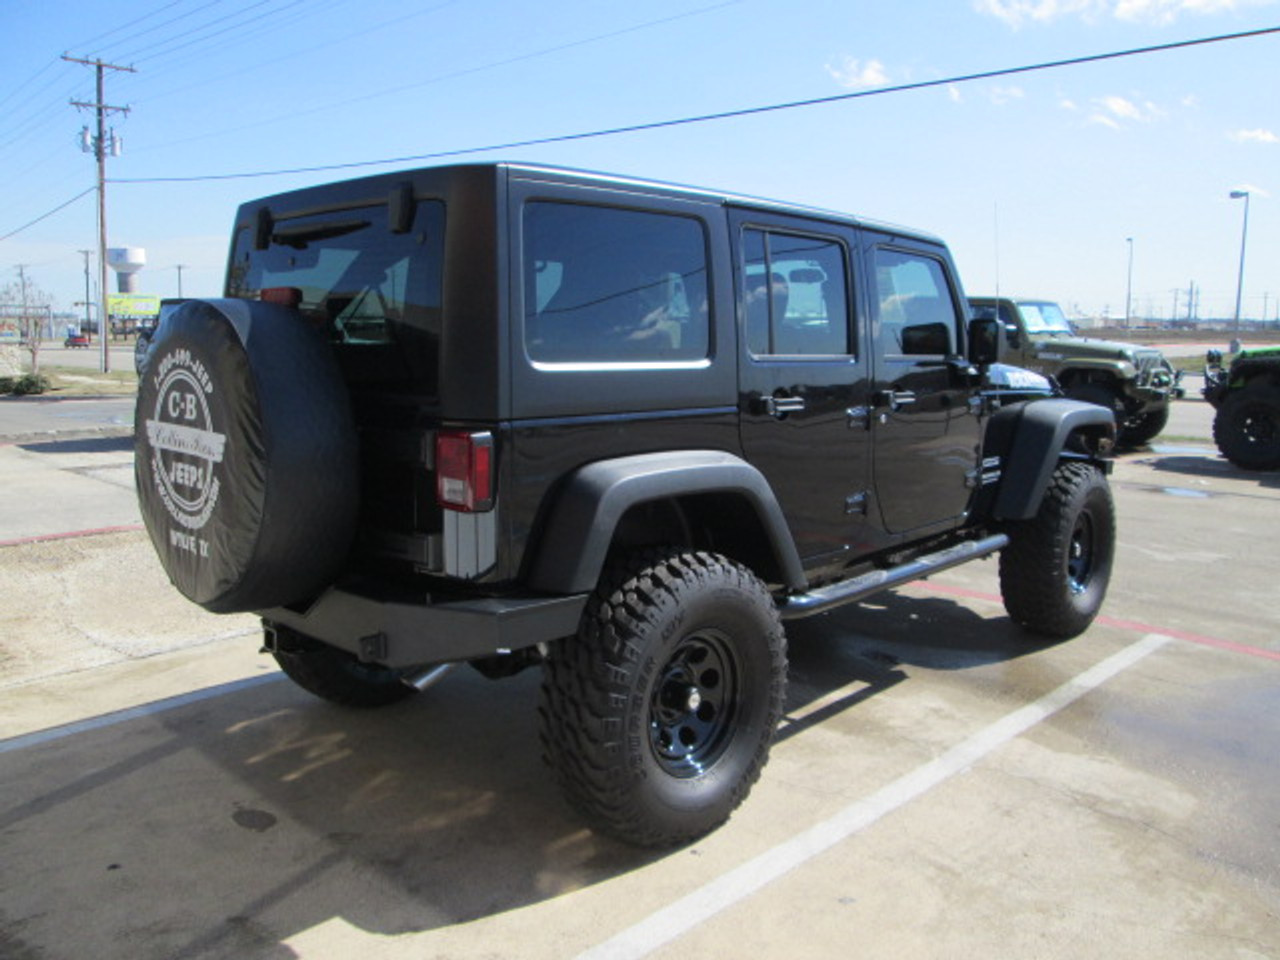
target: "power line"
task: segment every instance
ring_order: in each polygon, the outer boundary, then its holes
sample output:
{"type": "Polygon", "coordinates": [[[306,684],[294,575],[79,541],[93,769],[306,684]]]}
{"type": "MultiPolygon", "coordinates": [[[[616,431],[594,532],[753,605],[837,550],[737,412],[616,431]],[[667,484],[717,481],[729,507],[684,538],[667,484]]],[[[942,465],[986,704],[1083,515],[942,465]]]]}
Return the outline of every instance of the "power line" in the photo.
{"type": "Polygon", "coordinates": [[[50,61],[33,75],[26,80],[12,88],[8,94],[0,98],[0,108],[6,104],[26,88],[35,82],[59,62],[57,57],[50,61]]]}
{"type": "MultiPolygon", "coordinates": [[[[88,40],[72,46],[82,49],[87,49],[99,45],[108,38],[157,16],[165,11],[181,4],[185,0],[172,0],[163,6],[88,40]]],[[[134,36],[141,36],[197,12],[206,7],[202,7],[140,32],[134,36]]],[[[211,6],[223,1],[221,0],[212,0],[204,6],[211,6]]]]}
{"type": "MultiPolygon", "coordinates": [[[[182,139],[168,141],[163,146],[167,148],[177,145],[224,137],[231,134],[325,112],[338,107],[344,107],[503,67],[548,56],[648,29],[662,26],[737,4],[742,0],[723,0],[723,1],[682,13],[636,24],[511,57],[430,77],[426,79],[348,98],[340,101],[330,101],[321,106],[308,109],[293,109],[288,114],[182,139]]],[[[440,9],[447,4],[416,12],[414,16],[440,9]]],[[[291,56],[302,55],[310,51],[305,50],[291,56]]],[[[176,91],[167,91],[160,96],[167,96],[176,91]]],[[[347,37],[334,42],[347,42],[347,37]]]]}
{"type": "MultiPolygon", "coordinates": [[[[273,15],[276,11],[270,10],[242,20],[236,19],[256,9],[270,4],[272,0],[258,0],[246,7],[198,26],[172,37],[160,40],[151,45],[132,52],[124,58],[140,62],[202,42],[242,28],[260,19],[273,15]],[[211,33],[206,32],[222,24],[227,24],[211,33]]],[[[291,0],[284,9],[295,6],[304,0],[291,0]]]]}
{"type": "Polygon", "coordinates": [[[65,209],[84,197],[97,190],[96,185],[88,188],[75,196],[49,211],[21,226],[0,237],[0,241],[5,241],[65,209]]]}
{"type": "Polygon", "coordinates": [[[322,172],[449,158],[473,154],[577,141],[705,123],[824,105],[897,93],[901,93],[1113,60],[1252,38],[1280,33],[1280,26],[1246,31],[999,69],[821,97],[603,129],[487,145],[381,159],[263,171],[176,177],[126,178],[109,181],[122,184],[205,182],[322,172]]]}

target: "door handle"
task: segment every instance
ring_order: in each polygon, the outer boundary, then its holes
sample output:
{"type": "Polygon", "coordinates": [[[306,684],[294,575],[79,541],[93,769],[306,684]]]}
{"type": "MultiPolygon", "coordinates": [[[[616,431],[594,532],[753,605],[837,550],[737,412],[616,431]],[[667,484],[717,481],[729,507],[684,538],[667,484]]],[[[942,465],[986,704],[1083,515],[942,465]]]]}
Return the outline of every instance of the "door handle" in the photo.
{"type": "Polygon", "coordinates": [[[764,413],[780,419],[791,413],[805,410],[806,400],[801,396],[781,395],[783,396],[765,396],[760,399],[760,406],[764,413]]]}
{"type": "Polygon", "coordinates": [[[906,406],[913,404],[917,401],[916,393],[909,391],[885,390],[877,393],[875,397],[876,405],[887,407],[893,412],[897,412],[906,406]]]}

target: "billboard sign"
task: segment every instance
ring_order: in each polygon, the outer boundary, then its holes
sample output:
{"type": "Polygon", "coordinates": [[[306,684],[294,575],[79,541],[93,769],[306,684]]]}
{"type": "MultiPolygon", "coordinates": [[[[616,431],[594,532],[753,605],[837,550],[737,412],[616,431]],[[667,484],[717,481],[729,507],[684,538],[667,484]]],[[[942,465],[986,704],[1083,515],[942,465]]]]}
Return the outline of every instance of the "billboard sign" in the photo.
{"type": "Polygon", "coordinates": [[[134,294],[110,294],[107,298],[108,315],[112,321],[126,321],[151,320],[157,318],[160,311],[160,297],[156,295],[134,294]]]}

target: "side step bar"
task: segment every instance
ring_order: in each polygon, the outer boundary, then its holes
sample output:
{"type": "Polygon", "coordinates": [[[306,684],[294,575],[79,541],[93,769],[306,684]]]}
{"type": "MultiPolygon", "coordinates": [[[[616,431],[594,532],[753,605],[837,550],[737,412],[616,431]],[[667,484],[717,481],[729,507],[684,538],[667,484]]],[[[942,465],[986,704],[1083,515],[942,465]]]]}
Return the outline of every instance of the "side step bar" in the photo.
{"type": "Polygon", "coordinates": [[[788,596],[779,608],[783,620],[799,619],[826,612],[842,605],[859,600],[883,590],[890,589],[998,551],[1008,545],[1009,537],[1005,534],[996,534],[977,540],[966,541],[931,554],[924,555],[897,567],[873,571],[801,594],[788,596]]]}

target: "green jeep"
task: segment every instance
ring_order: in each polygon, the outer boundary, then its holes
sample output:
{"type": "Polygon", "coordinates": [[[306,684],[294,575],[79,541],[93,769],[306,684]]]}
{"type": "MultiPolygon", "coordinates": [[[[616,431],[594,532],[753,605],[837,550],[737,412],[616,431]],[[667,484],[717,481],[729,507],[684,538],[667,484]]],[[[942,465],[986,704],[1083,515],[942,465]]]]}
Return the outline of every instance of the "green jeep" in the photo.
{"type": "Polygon", "coordinates": [[[1223,368],[1221,352],[1211,350],[1206,359],[1204,397],[1216,410],[1213,428],[1215,442],[1223,456],[1243,469],[1265,470],[1280,469],[1280,345],[1242,350],[1233,359],[1228,368],[1223,368]]]}
{"type": "Polygon", "coordinates": [[[1000,348],[1000,361],[1029,369],[1056,379],[1068,397],[1108,407],[1116,416],[1119,443],[1137,446],[1148,442],[1160,433],[1167,423],[1170,401],[1183,395],[1180,376],[1159,350],[1124,343],[1086,338],[1076,335],[1058,304],[1051,301],[1015,298],[973,297],[968,299],[975,318],[997,319],[1006,329],[1000,348]]]}

